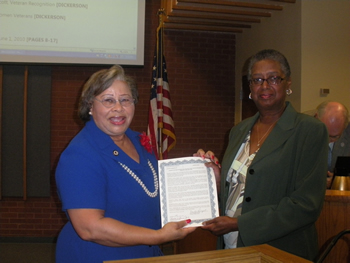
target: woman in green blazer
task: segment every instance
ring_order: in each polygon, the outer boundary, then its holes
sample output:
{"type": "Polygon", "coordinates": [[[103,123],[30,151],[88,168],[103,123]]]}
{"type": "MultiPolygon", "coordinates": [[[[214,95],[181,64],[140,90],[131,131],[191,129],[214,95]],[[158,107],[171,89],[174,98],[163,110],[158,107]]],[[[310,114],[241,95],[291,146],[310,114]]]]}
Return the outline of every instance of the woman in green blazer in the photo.
{"type": "MultiPolygon", "coordinates": [[[[205,222],[202,228],[212,231],[215,235],[224,235],[225,248],[230,248],[262,244],[266,243],[277,248],[310,260],[314,260],[318,252],[317,235],[315,224],[322,208],[326,187],[327,157],[328,147],[328,134],[325,125],[313,117],[296,112],[290,103],[285,100],[287,95],[291,94],[291,81],[289,64],[282,54],[274,50],[263,50],[252,57],[249,66],[249,75],[251,95],[258,109],[258,113],[232,128],[229,138],[229,143],[222,162],[220,203],[222,216],[205,222]]],[[[214,153],[202,151],[202,155],[212,158],[214,153]]]]}

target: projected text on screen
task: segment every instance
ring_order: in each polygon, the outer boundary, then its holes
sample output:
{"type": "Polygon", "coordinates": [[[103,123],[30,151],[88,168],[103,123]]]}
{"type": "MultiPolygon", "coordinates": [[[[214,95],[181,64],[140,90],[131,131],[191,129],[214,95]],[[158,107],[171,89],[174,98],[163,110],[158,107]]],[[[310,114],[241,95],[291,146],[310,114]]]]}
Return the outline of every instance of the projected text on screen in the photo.
{"type": "Polygon", "coordinates": [[[144,0],[106,0],[102,1],[94,0],[75,1],[67,0],[61,2],[57,1],[22,1],[0,0],[0,62],[22,62],[67,63],[116,64],[143,65],[144,39],[144,14],[145,4],[144,0]]]}

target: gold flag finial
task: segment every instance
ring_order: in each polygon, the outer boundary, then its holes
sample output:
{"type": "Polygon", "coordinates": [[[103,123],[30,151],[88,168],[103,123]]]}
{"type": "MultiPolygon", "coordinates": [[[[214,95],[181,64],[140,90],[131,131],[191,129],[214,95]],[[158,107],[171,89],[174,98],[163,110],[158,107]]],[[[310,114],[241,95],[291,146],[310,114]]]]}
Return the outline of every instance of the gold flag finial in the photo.
{"type": "Polygon", "coordinates": [[[163,8],[160,9],[159,8],[157,14],[159,18],[159,27],[161,27],[163,23],[163,18],[162,20],[163,16],[164,14],[165,16],[165,9],[163,8]]]}

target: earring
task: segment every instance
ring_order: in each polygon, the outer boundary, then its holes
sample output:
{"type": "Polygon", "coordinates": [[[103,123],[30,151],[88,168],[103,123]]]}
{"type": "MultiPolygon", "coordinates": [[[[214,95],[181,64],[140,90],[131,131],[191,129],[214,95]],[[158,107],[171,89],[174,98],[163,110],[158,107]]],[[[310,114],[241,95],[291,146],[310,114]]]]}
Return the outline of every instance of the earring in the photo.
{"type": "Polygon", "coordinates": [[[248,99],[252,99],[251,94],[251,92],[248,97],[250,98],[248,99]]]}
{"type": "Polygon", "coordinates": [[[291,95],[293,91],[291,89],[288,89],[287,88],[286,93],[289,97],[291,95]]]}
{"type": "Polygon", "coordinates": [[[92,115],[92,112],[90,110],[88,114],[91,115],[92,115]]]}

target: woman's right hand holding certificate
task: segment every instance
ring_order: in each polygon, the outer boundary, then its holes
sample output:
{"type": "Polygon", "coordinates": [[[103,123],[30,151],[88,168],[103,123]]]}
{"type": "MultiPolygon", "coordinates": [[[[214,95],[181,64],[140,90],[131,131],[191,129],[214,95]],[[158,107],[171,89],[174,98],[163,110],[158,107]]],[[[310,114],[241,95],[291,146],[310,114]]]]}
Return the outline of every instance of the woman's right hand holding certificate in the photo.
{"type": "Polygon", "coordinates": [[[218,159],[212,151],[208,151],[206,152],[202,149],[198,149],[196,153],[193,154],[194,157],[200,157],[204,159],[209,159],[210,161],[205,164],[207,167],[211,167],[213,170],[215,175],[217,190],[218,193],[220,193],[220,185],[221,179],[220,175],[221,171],[221,166],[218,159]]]}

